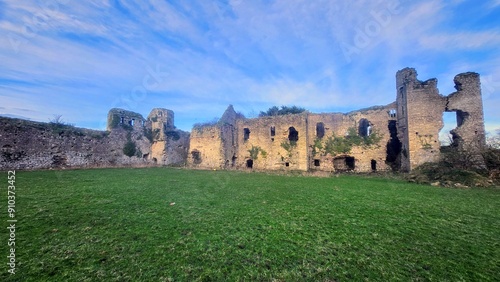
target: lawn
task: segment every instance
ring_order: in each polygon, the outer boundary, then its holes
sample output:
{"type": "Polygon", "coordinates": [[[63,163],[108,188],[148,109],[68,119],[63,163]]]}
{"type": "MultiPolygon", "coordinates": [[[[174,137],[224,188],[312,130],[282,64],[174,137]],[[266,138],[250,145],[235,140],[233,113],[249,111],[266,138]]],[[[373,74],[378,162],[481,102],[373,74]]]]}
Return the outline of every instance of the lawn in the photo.
{"type": "Polygon", "coordinates": [[[117,169],[17,172],[16,187],[16,246],[17,270],[15,276],[7,273],[8,237],[6,207],[7,173],[3,173],[1,212],[3,226],[0,248],[3,259],[0,280],[5,281],[352,281],[370,280],[375,281],[497,281],[500,269],[500,189],[452,189],[418,185],[395,180],[372,177],[346,176],[323,178],[224,171],[196,171],[168,168],[117,169]]]}

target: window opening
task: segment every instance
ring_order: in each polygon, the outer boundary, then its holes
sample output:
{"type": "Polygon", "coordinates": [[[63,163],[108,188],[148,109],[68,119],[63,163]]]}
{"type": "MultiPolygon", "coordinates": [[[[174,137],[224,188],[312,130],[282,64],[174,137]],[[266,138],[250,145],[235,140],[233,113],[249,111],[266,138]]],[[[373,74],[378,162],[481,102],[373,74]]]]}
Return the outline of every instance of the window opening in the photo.
{"type": "Polygon", "coordinates": [[[251,131],[247,128],[244,128],[244,141],[245,141],[249,140],[250,132],[251,131]]]}
{"type": "Polygon", "coordinates": [[[193,163],[196,164],[200,164],[201,162],[201,153],[197,150],[195,150],[191,152],[191,154],[193,159],[193,163]]]}
{"type": "Polygon", "coordinates": [[[316,134],[317,138],[323,138],[325,134],[325,130],[324,123],[320,122],[316,124],[316,134]]]}
{"type": "Polygon", "coordinates": [[[290,127],[289,129],[289,133],[288,137],[289,141],[293,142],[297,142],[298,140],[298,134],[299,134],[297,130],[294,127],[290,127]]]}
{"type": "Polygon", "coordinates": [[[389,115],[391,118],[395,118],[397,117],[397,113],[396,109],[390,109],[389,111],[389,115]]]}
{"type": "Polygon", "coordinates": [[[253,161],[254,160],[250,159],[248,160],[247,160],[246,164],[247,168],[253,168],[253,161]]]}
{"type": "Polygon", "coordinates": [[[359,125],[358,134],[362,137],[367,137],[371,134],[372,130],[372,127],[370,122],[366,119],[362,119],[359,121],[359,125]]]}

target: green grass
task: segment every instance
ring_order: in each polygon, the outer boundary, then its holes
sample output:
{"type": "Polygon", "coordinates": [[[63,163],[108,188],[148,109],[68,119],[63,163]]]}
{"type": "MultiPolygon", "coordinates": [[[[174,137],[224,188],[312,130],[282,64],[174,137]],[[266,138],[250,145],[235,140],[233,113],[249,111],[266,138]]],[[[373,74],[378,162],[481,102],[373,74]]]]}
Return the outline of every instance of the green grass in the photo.
{"type": "MultiPolygon", "coordinates": [[[[350,176],[321,178],[221,171],[197,171],[161,168],[143,169],[117,169],[17,172],[17,214],[16,253],[18,261],[16,276],[7,273],[6,197],[2,196],[0,205],[3,225],[0,249],[3,260],[0,281],[10,281],[352,281],[368,280],[379,281],[497,281],[500,269],[500,189],[480,189],[458,190],[418,185],[395,180],[350,176]]],[[[2,195],[6,195],[6,173],[3,174],[2,195]]]]}

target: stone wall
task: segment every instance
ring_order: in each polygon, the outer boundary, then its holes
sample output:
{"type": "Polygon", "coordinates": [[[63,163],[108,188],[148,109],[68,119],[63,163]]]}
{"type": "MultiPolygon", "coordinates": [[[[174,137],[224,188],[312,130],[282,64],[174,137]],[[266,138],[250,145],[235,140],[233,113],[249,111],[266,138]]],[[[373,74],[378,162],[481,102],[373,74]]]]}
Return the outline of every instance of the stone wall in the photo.
{"type": "Polygon", "coordinates": [[[440,149],[439,132],[443,126],[443,114],[446,103],[445,97],[439,94],[437,87],[437,79],[431,79],[424,82],[417,80],[417,72],[413,69],[407,68],[398,72],[397,77],[397,85],[398,93],[397,98],[398,110],[397,114],[398,118],[398,126],[399,138],[403,141],[402,153],[401,170],[405,171],[409,171],[417,166],[426,162],[435,162],[440,160],[440,149]]]}
{"type": "Polygon", "coordinates": [[[484,166],[484,161],[479,153],[485,145],[485,134],[482,101],[479,75],[475,73],[465,73],[457,75],[454,80],[457,91],[447,96],[440,95],[437,86],[437,79],[430,79],[424,82],[418,80],[415,69],[407,68],[399,71],[396,76],[397,94],[398,137],[402,142],[401,166],[400,170],[409,171],[426,162],[436,162],[441,159],[439,133],[443,126],[443,111],[457,112],[457,127],[451,132],[453,136],[453,146],[458,150],[473,152],[476,157],[476,163],[479,167],[484,166]]]}
{"type": "Polygon", "coordinates": [[[335,113],[333,114],[309,114],[309,148],[310,152],[309,169],[327,171],[350,170],[362,172],[377,171],[386,171],[392,169],[391,165],[387,160],[387,145],[390,141],[389,122],[395,119],[390,113],[396,108],[395,103],[386,106],[382,106],[356,111],[346,114],[335,113]],[[359,136],[367,137],[371,134],[376,134],[381,138],[375,145],[369,145],[353,146],[349,153],[332,155],[318,148],[318,144],[324,149],[328,138],[332,138],[346,136],[350,128],[354,128],[359,136]],[[348,166],[345,162],[349,158],[354,158],[354,165],[348,166]],[[322,133],[321,127],[324,127],[324,133],[322,133]]]}
{"type": "Polygon", "coordinates": [[[241,119],[236,121],[236,129],[238,133],[237,140],[237,145],[236,168],[251,168],[263,170],[308,170],[308,153],[307,113],[300,114],[258,118],[254,119],[241,119]]]}
{"type": "Polygon", "coordinates": [[[71,126],[27,121],[18,119],[0,118],[0,147],[2,151],[0,158],[0,170],[15,169],[34,169],[112,167],[127,166],[146,166],[150,164],[148,160],[143,158],[143,154],[149,154],[149,142],[139,131],[122,128],[118,128],[112,131],[98,131],[79,128],[71,126]],[[129,157],[124,154],[123,149],[128,140],[132,140],[136,145],[137,151],[136,155],[129,157]]]}
{"type": "Polygon", "coordinates": [[[228,120],[224,117],[233,116],[234,109],[230,106],[216,125],[194,128],[191,134],[190,147],[191,155],[188,159],[188,166],[204,168],[224,168],[270,170],[302,170],[341,171],[348,170],[359,171],[390,170],[394,168],[387,161],[387,147],[391,139],[391,134],[389,130],[389,121],[395,121],[395,115],[389,114],[397,107],[394,103],[389,105],[343,114],[339,113],[319,114],[304,113],[247,119],[237,118],[228,120]],[[353,146],[352,150],[347,153],[333,155],[314,147],[319,144],[322,149],[329,138],[345,136],[351,127],[355,132],[365,136],[376,133],[381,138],[377,143],[370,146],[353,146]],[[347,164],[352,159],[353,164],[347,164]]]}
{"type": "Polygon", "coordinates": [[[457,120],[457,127],[452,132],[454,141],[459,149],[464,150],[473,151],[480,158],[480,150],[485,144],[485,134],[483,109],[480,85],[480,78],[478,73],[464,73],[456,76],[454,80],[457,91],[449,95],[446,100],[446,111],[451,112],[456,112],[457,120]]]}
{"type": "Polygon", "coordinates": [[[186,165],[187,153],[189,145],[189,134],[185,132],[176,129],[174,125],[174,113],[173,111],[161,108],[154,108],[148,116],[146,123],[148,132],[150,130],[152,146],[151,147],[151,154],[150,158],[156,163],[162,165],[186,165]]]}
{"type": "MultiPolygon", "coordinates": [[[[217,124],[204,128],[193,129],[190,145],[193,155],[198,157],[196,165],[192,157],[188,163],[192,166],[211,168],[224,168],[274,170],[304,170],[369,172],[374,171],[409,171],[427,162],[437,162],[442,158],[439,133],[443,126],[443,111],[456,111],[458,126],[453,132],[457,149],[468,151],[480,150],[484,143],[484,126],[479,77],[476,73],[459,74],[455,79],[457,91],[448,96],[442,96],[438,91],[436,78],[422,82],[418,80],[416,70],[407,67],[396,74],[397,93],[395,102],[385,106],[377,106],[345,114],[339,113],[331,113],[319,114],[307,113],[247,119],[237,117],[231,105],[217,124]],[[332,150],[330,145],[343,139],[344,144],[350,144],[349,150],[332,150]],[[329,143],[330,150],[325,150],[329,143]],[[475,144],[470,149],[468,144],[475,144]]],[[[483,161],[477,153],[478,162],[483,161]]]]}
{"type": "Polygon", "coordinates": [[[194,127],[190,135],[189,152],[187,160],[188,166],[209,169],[219,169],[225,167],[225,158],[223,152],[221,133],[221,128],[217,124],[212,126],[194,127]]]}
{"type": "Polygon", "coordinates": [[[111,109],[108,114],[107,131],[99,131],[80,128],[60,123],[45,123],[6,118],[0,118],[0,170],[15,169],[81,168],[135,166],[174,165],[185,165],[189,143],[189,133],[178,130],[173,126],[173,112],[165,109],[154,109],[147,120],[137,113],[120,109],[111,109]],[[154,115],[163,116],[163,119],[154,119],[154,115]]]}
{"type": "Polygon", "coordinates": [[[193,127],[191,134],[174,128],[174,111],[161,108],[153,109],[146,120],[141,114],[121,109],[111,109],[108,114],[107,132],[84,129],[62,124],[32,122],[18,119],[0,118],[0,169],[19,169],[172,165],[216,169],[302,170],[370,172],[396,170],[409,171],[426,162],[438,162],[442,157],[440,151],[439,132],[443,126],[443,111],[452,111],[457,113],[457,127],[452,131],[454,151],[471,153],[476,166],[485,166],[480,153],[485,144],[485,134],[479,74],[475,73],[463,73],[455,77],[456,92],[446,96],[439,94],[436,78],[419,82],[415,69],[406,68],[396,73],[396,101],[386,106],[378,106],[347,113],[331,113],[315,114],[307,112],[296,114],[245,119],[230,105],[217,123],[193,127]]]}

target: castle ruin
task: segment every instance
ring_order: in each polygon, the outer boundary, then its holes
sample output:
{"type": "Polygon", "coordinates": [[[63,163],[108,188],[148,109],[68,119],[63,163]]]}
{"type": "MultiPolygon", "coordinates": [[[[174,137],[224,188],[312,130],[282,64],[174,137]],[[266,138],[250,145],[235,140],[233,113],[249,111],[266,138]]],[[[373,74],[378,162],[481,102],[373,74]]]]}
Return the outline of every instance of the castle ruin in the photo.
{"type": "Polygon", "coordinates": [[[456,92],[444,96],[439,93],[436,79],[419,82],[415,69],[406,68],[396,73],[396,101],[385,106],[377,106],[348,113],[304,113],[246,119],[236,113],[230,105],[215,125],[195,126],[189,134],[174,127],[174,111],[160,108],[153,109],[146,119],[137,113],[120,109],[111,109],[108,115],[107,130],[101,131],[83,129],[61,124],[43,123],[0,117],[0,169],[36,169],[78,167],[160,166],[171,165],[208,169],[235,169],[325,171],[331,172],[346,171],[364,172],[379,171],[400,171],[407,172],[426,162],[437,162],[442,158],[439,133],[443,126],[443,112],[456,112],[457,126],[452,132],[454,149],[470,152],[479,164],[483,161],[480,152],[485,145],[485,131],[479,74],[475,73],[461,73],[454,78],[456,92]]]}

